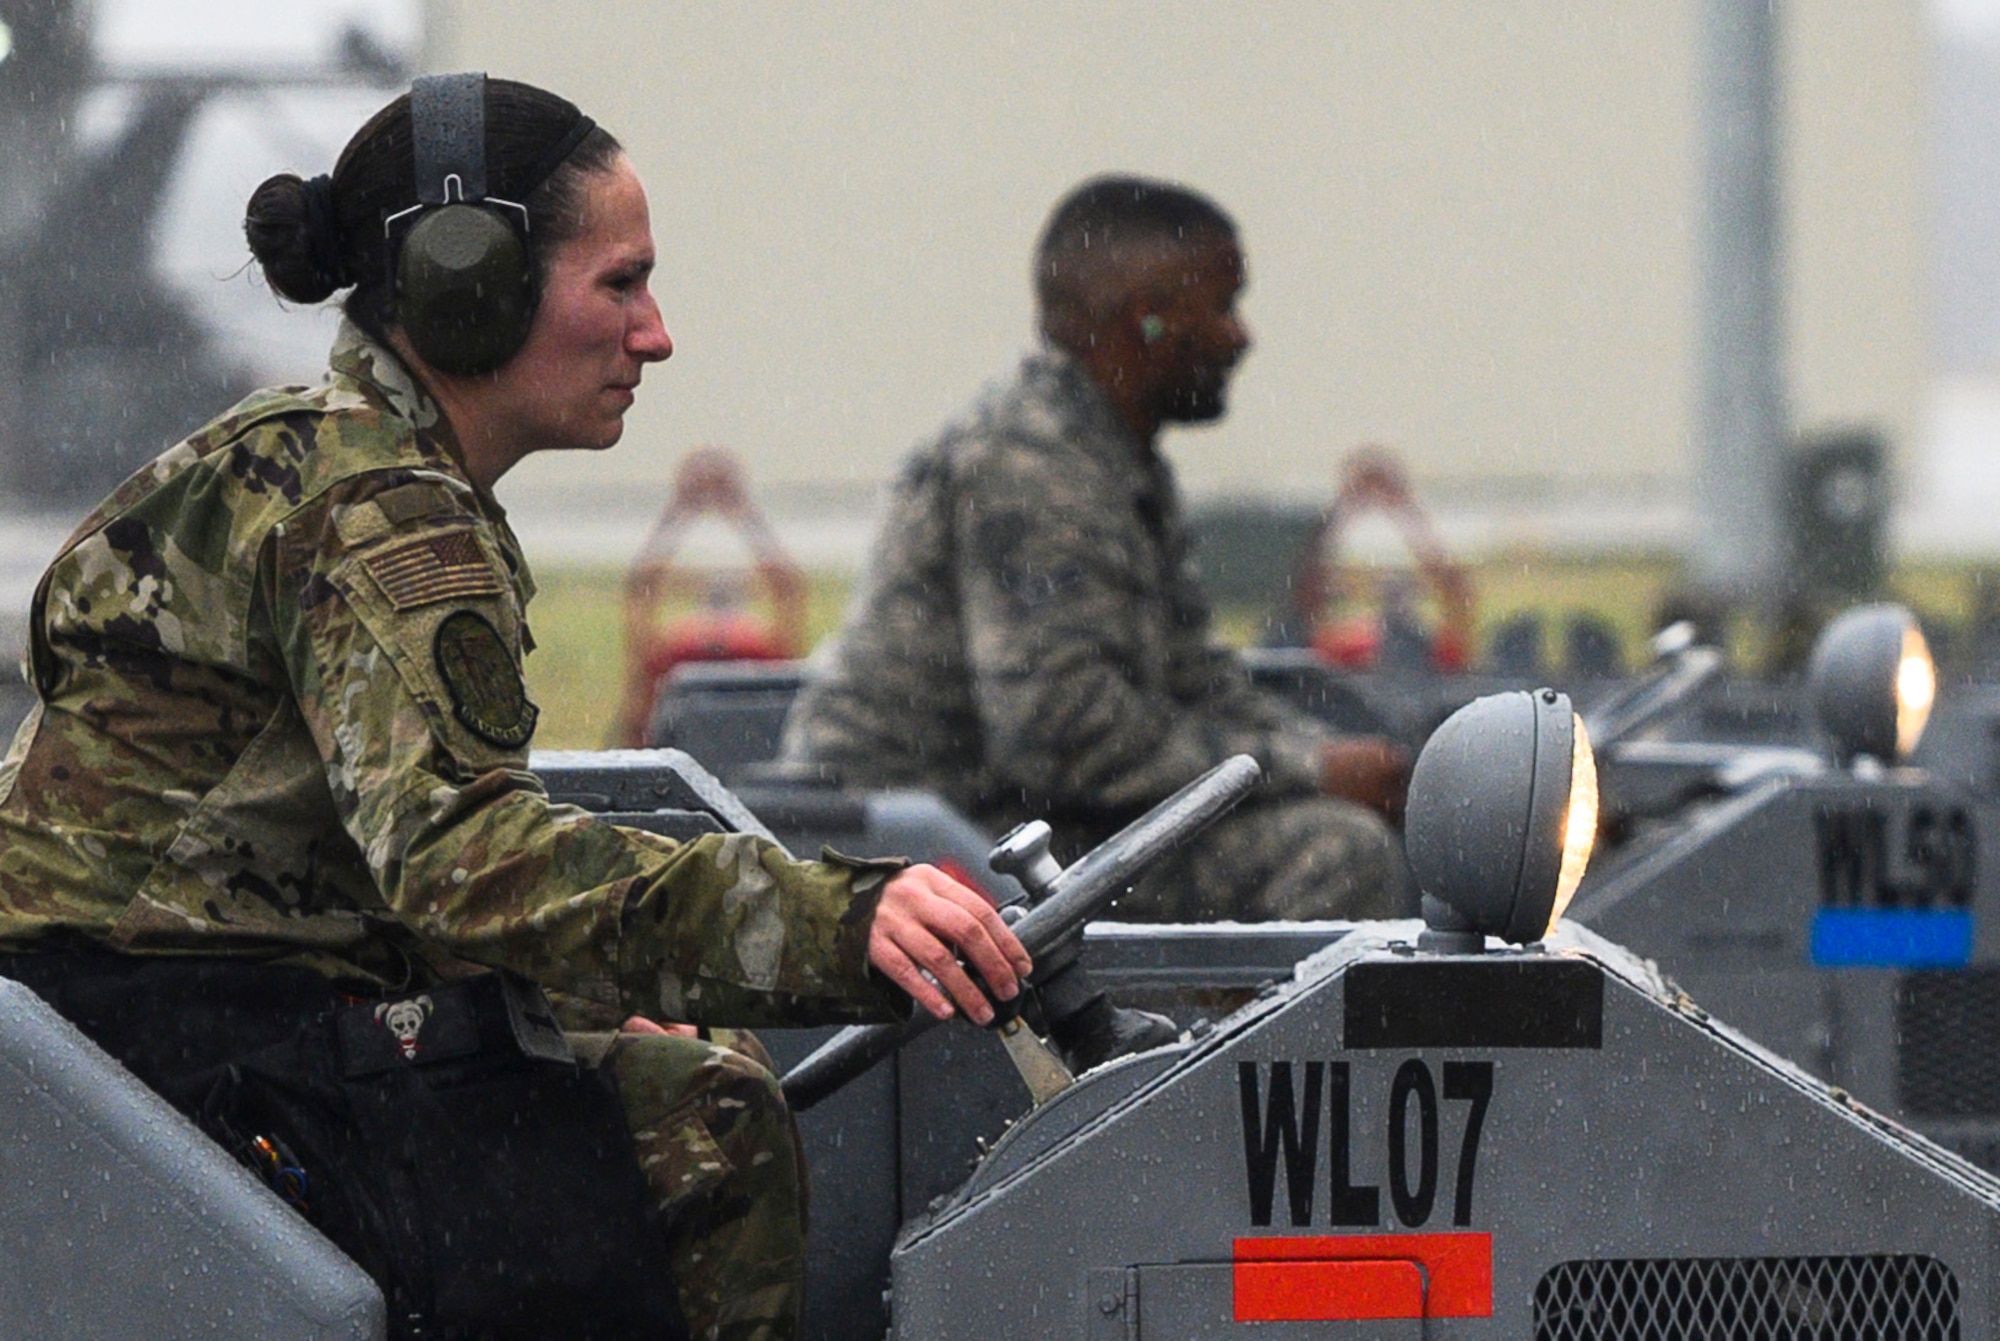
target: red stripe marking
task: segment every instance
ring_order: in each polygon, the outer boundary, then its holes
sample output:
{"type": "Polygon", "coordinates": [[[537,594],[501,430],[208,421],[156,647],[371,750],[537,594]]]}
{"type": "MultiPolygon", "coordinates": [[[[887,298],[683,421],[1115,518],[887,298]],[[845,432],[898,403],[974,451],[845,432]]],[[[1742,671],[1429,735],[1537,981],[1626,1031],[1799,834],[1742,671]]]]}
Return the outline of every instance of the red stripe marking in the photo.
{"type": "Polygon", "coordinates": [[[1492,1317],[1492,1236],[1488,1233],[1241,1237],[1234,1241],[1235,1308],[1237,1321],[1307,1321],[1431,1317],[1492,1317]],[[1428,1288],[1419,1285],[1414,1304],[1408,1304],[1398,1272],[1342,1271],[1342,1267],[1419,1266],[1428,1288]],[[1396,1304],[1401,1312],[1353,1311],[1384,1308],[1396,1304]]]}
{"type": "Polygon", "coordinates": [[[1365,1261],[1336,1261],[1237,1262],[1234,1271],[1234,1315],[1237,1322],[1421,1319],[1424,1308],[1424,1278],[1414,1261],[1365,1261]]]}

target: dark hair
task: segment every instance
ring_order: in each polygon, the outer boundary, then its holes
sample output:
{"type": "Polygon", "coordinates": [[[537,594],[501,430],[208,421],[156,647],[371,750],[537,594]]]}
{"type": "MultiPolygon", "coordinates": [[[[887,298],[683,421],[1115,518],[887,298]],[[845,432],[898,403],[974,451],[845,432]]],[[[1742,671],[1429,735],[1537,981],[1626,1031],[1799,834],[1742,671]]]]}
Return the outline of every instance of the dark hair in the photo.
{"type": "MultiPolygon", "coordinates": [[[[401,95],[375,114],[349,139],[330,176],[307,181],[290,172],[269,178],[252,193],[243,225],[250,249],[275,293],[299,303],[318,303],[343,287],[354,286],[342,305],[347,315],[378,340],[394,322],[394,241],[385,235],[384,220],[416,203],[414,152],[408,94],[401,95]]],[[[578,233],[583,179],[608,167],[622,149],[616,138],[595,127],[552,170],[545,160],[581,121],[582,113],[569,101],[525,83],[490,78],[485,83],[486,158],[489,194],[527,206],[530,266],[539,278],[550,250],[578,233]]]]}
{"type": "Polygon", "coordinates": [[[1183,248],[1216,238],[1235,240],[1235,222],[1209,198],[1175,183],[1127,175],[1104,175],[1082,182],[1057,204],[1043,230],[1035,255],[1036,294],[1045,316],[1064,320],[1097,318],[1126,295],[1132,283],[1132,261],[1157,254],[1161,248],[1183,248]]]}

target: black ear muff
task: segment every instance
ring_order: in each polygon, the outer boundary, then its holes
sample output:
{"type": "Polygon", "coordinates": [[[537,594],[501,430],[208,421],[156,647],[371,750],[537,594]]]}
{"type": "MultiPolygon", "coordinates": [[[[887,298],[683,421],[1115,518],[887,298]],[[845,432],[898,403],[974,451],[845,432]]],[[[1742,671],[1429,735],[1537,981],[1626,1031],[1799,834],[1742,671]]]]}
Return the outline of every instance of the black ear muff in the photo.
{"type": "Polygon", "coordinates": [[[411,344],[431,365],[447,373],[466,375],[490,371],[508,360],[523,344],[534,314],[526,250],[518,233],[491,210],[481,206],[453,204],[426,213],[411,229],[401,249],[397,274],[398,311],[403,329],[411,344]]]}
{"type": "Polygon", "coordinates": [[[398,223],[406,224],[395,266],[396,319],[414,349],[432,366],[449,374],[470,375],[491,371],[506,362],[524,343],[533,319],[536,295],[526,241],[527,217],[525,206],[486,195],[484,73],[419,77],[410,93],[417,205],[390,217],[385,226],[393,237],[398,223]]]}

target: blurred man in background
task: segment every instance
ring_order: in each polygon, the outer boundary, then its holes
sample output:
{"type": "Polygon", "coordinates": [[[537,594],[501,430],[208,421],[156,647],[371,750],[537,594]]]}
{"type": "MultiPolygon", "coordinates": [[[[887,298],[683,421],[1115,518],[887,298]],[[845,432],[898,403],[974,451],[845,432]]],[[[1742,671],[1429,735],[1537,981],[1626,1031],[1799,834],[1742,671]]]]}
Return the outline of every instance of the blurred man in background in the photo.
{"type": "Polygon", "coordinates": [[[1174,184],[1131,177],[1100,177],[1081,184],[1052,213],[1035,256],[1042,349],[905,465],[867,579],[838,639],[786,724],[786,759],[834,769],[847,784],[934,789],[996,831],[1033,816],[1051,819],[1061,857],[1078,854],[1231,753],[1251,753],[1264,768],[1264,789],[1196,843],[1157,866],[1116,909],[1124,919],[1183,920],[1394,916],[1408,908],[1399,841],[1383,819],[1398,813],[1408,770],[1405,753],[1382,740],[1342,738],[1253,688],[1234,654],[1209,642],[1209,607],[1193,572],[1172,471],[1157,449],[1166,424],[1212,422],[1225,412],[1228,377],[1252,341],[1235,305],[1247,277],[1233,222],[1212,201],[1174,184]]]}

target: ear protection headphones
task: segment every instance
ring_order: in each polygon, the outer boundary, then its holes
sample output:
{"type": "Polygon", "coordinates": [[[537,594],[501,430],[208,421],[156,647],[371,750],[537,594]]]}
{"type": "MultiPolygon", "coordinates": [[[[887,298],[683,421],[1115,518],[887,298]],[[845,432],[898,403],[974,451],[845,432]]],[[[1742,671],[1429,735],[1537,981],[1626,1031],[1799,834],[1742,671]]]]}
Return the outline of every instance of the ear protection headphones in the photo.
{"type": "MultiPolygon", "coordinates": [[[[420,77],[411,85],[410,100],[417,204],[389,216],[384,224],[394,262],[395,319],[416,351],[435,368],[458,376],[484,373],[503,365],[525,343],[537,304],[538,287],[528,247],[529,219],[525,204],[488,195],[485,144],[485,76],[483,72],[420,77]],[[400,247],[394,244],[399,227],[404,231],[400,247]]],[[[582,115],[517,190],[525,200],[592,131],[595,123],[582,115]]]]}

